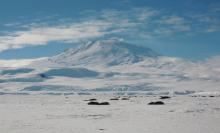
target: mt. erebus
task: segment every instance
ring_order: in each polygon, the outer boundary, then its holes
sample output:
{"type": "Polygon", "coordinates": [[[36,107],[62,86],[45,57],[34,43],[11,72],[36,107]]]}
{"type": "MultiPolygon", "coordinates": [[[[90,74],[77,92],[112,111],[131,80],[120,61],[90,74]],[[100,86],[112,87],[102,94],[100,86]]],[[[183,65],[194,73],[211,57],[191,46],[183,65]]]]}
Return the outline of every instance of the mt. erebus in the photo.
{"type": "Polygon", "coordinates": [[[204,91],[216,91],[220,85],[220,73],[217,68],[215,69],[204,63],[197,63],[177,58],[161,56],[161,55],[146,47],[141,47],[123,42],[113,39],[91,42],[90,42],[78,48],[73,48],[55,56],[48,58],[34,61],[29,65],[24,68],[5,68],[1,71],[0,78],[0,86],[2,91],[42,92],[46,92],[50,91],[57,92],[92,91],[110,91],[115,90],[148,92],[157,91],[167,92],[173,89],[176,93],[181,92],[204,91]]]}

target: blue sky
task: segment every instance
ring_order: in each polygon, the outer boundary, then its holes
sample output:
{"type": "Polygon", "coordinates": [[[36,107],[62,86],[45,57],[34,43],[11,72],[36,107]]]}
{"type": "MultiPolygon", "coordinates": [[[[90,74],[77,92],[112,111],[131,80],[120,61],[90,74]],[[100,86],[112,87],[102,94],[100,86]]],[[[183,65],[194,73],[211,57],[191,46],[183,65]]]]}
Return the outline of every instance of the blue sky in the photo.
{"type": "Polygon", "coordinates": [[[0,0],[0,59],[12,59],[35,58],[54,55],[68,48],[73,47],[91,40],[114,38],[119,38],[134,44],[139,45],[147,46],[164,55],[179,57],[195,60],[202,60],[213,56],[220,55],[220,0],[131,0],[21,0],[17,1],[13,0],[0,0]]]}

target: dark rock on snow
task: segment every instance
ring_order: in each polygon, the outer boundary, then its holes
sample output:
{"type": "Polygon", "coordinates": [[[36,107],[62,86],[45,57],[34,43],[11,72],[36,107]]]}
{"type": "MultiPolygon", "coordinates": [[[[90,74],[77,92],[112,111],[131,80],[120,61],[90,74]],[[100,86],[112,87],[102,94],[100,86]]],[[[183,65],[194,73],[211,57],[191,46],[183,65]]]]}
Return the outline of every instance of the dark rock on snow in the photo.
{"type": "Polygon", "coordinates": [[[87,104],[89,105],[110,105],[110,103],[108,102],[100,102],[102,103],[92,101],[87,104]]]}
{"type": "Polygon", "coordinates": [[[160,101],[155,101],[157,102],[151,102],[147,104],[149,105],[164,105],[164,102],[160,101]]]}
{"type": "Polygon", "coordinates": [[[119,98],[112,98],[109,100],[119,100],[119,98]]]}
{"type": "Polygon", "coordinates": [[[108,102],[103,102],[99,103],[99,105],[110,105],[110,103],[108,102]]]}
{"type": "Polygon", "coordinates": [[[120,100],[129,100],[129,98],[123,98],[120,100]]]}
{"type": "Polygon", "coordinates": [[[89,102],[88,105],[99,105],[99,102],[89,102]]]}
{"type": "Polygon", "coordinates": [[[160,96],[160,99],[170,99],[172,97],[166,96],[160,96]]]}

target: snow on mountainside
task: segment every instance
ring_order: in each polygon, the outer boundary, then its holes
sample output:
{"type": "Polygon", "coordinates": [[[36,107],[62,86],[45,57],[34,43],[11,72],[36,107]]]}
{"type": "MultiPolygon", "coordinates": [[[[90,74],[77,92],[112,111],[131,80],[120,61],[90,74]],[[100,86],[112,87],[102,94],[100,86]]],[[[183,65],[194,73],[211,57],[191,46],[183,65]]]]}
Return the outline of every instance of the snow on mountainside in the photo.
{"type": "Polygon", "coordinates": [[[162,56],[150,49],[145,47],[141,47],[123,42],[113,39],[106,40],[91,42],[81,46],[81,47],[74,49],[70,49],[60,54],[53,57],[41,59],[33,62],[27,66],[29,69],[2,70],[3,75],[0,72],[0,87],[5,90],[34,91],[62,91],[85,90],[108,91],[114,90],[139,91],[149,92],[150,91],[163,91],[167,92],[171,90],[180,94],[179,91],[186,91],[186,93],[196,91],[218,91],[220,84],[220,73],[219,69],[215,69],[207,63],[197,63],[178,58],[168,57],[162,56]],[[21,70],[31,70],[22,72],[21,70]]]}
{"type": "Polygon", "coordinates": [[[141,48],[134,45],[132,45],[125,43],[120,42],[116,40],[109,40],[107,41],[103,41],[91,42],[86,45],[85,46],[78,49],[74,50],[71,49],[59,55],[55,56],[52,60],[60,64],[67,64],[69,63],[73,65],[83,65],[96,64],[108,66],[113,66],[121,64],[131,64],[139,62],[143,60],[144,58],[149,57],[156,57],[158,56],[155,52],[148,48],[141,48]]]}
{"type": "Polygon", "coordinates": [[[139,62],[149,57],[155,57],[155,58],[159,56],[157,53],[150,49],[145,47],[140,47],[123,42],[117,40],[111,39],[110,40],[100,41],[90,42],[78,48],[74,49],[70,49],[64,52],[49,59],[48,60],[49,63],[54,64],[59,64],[62,66],[74,66],[81,65],[85,66],[92,65],[104,66],[108,67],[109,66],[113,66],[125,64],[131,64],[139,62]]]}

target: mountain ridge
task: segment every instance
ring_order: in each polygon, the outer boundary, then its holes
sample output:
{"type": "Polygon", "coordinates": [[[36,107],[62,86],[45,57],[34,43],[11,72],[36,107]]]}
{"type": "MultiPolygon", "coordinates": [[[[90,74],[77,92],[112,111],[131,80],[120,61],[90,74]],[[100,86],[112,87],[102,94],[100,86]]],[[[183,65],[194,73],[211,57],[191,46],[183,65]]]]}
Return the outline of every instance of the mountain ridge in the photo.
{"type": "Polygon", "coordinates": [[[127,43],[117,40],[103,40],[101,41],[96,41],[90,42],[78,48],[74,49],[70,49],[49,59],[51,61],[58,64],[65,64],[69,66],[82,65],[94,65],[113,66],[124,64],[131,64],[139,62],[144,60],[147,58],[156,58],[160,55],[152,50],[152,49],[145,47],[138,46],[127,43]]]}
{"type": "Polygon", "coordinates": [[[116,40],[104,40],[100,41],[96,41],[85,44],[75,49],[70,49],[58,55],[45,59],[38,60],[27,66],[29,68],[33,68],[33,71],[23,73],[27,71],[15,70],[6,70],[7,74],[0,75],[2,78],[0,87],[5,87],[5,85],[13,91],[15,83],[19,91],[27,87],[31,90],[56,91],[56,90],[63,91],[78,89],[78,88],[82,89],[101,90],[105,91],[108,90],[123,89],[139,91],[159,91],[157,90],[165,91],[169,91],[170,89],[186,91],[186,90],[195,91],[210,89],[212,90],[216,90],[220,83],[220,72],[206,64],[193,62],[179,58],[162,56],[148,48],[134,45],[116,40]],[[45,87],[50,89],[44,89],[45,87]]]}

